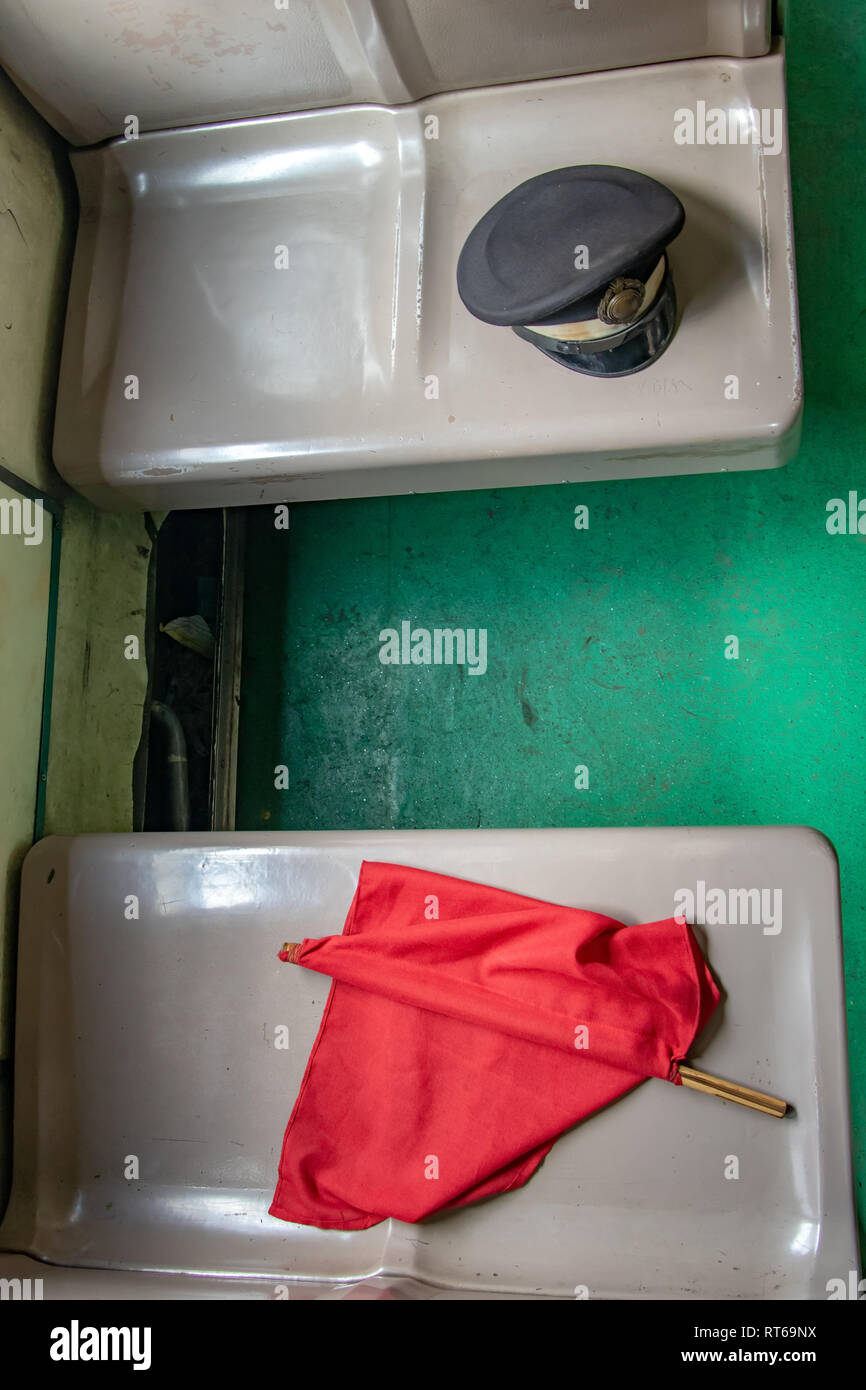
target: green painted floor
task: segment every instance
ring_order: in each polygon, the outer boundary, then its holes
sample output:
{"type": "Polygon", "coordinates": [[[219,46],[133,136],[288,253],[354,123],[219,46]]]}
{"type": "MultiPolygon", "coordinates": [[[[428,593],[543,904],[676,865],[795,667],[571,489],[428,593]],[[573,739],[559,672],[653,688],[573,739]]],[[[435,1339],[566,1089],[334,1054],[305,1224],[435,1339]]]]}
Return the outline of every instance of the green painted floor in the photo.
{"type": "Polygon", "coordinates": [[[866,306],[861,305],[866,228],[862,151],[866,144],[866,9],[831,0],[819,6],[798,0],[787,20],[791,144],[807,407],[801,455],[781,471],[314,504],[292,507],[290,532],[274,530],[272,509],[250,513],[238,811],[238,829],[807,823],[828,834],[841,862],[855,1144],[861,1223],[866,1213],[866,1021],[864,973],[866,954],[866,723],[862,706],[866,672],[866,536],[828,535],[826,502],[856,489],[866,499],[866,306]],[[396,668],[380,664],[378,633],[405,620],[421,625],[488,629],[488,673],[472,678],[462,667],[396,668]],[[574,530],[576,504],[590,507],[589,531],[574,530]],[[289,790],[273,787],[277,764],[289,767],[289,790]],[[574,790],[575,766],[589,768],[589,788],[574,790]],[[729,634],[739,637],[740,660],[724,659],[729,634]]]}

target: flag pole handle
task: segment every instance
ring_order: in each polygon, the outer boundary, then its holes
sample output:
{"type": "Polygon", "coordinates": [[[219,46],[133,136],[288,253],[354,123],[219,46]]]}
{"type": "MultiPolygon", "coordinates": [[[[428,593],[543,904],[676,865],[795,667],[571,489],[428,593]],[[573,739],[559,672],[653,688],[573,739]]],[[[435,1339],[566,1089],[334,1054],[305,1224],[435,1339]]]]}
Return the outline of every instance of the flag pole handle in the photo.
{"type": "Polygon", "coordinates": [[[789,1108],[787,1102],[782,1099],[698,1070],[686,1065],[679,1065],[678,1072],[684,1086],[708,1094],[746,1106],[777,1118],[784,1117],[789,1108]]]}

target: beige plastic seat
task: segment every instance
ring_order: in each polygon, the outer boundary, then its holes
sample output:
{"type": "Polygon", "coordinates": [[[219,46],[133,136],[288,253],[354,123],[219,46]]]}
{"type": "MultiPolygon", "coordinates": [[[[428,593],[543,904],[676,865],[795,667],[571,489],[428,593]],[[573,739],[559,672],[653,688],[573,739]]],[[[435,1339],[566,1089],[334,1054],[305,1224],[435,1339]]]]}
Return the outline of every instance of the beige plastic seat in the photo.
{"type": "Polygon", "coordinates": [[[857,1269],[852,1195],[837,866],[831,846],[816,832],[794,828],[312,833],[269,835],[121,835],[47,839],[32,849],[24,867],[17,1014],[13,1193],[0,1236],[0,1278],[43,1279],[42,1297],[574,1297],[579,1285],[592,1298],[824,1298],[828,1281],[857,1269]],[[289,1225],[268,1215],[282,1136],[321,1017],[329,980],[282,966],[275,955],[284,937],[340,931],[363,858],[406,863],[605,913],[627,923],[672,915],[680,890],[701,888],[770,890],[773,916],[704,927],[707,955],[727,993],[718,1023],[703,1041],[698,1066],[788,1098],[796,1112],[782,1121],[652,1080],[561,1138],[526,1187],[416,1227],[392,1220],[354,1234],[289,1225]],[[289,1048],[274,1046],[281,1027],[288,1027],[289,1048]],[[740,1178],[725,1177],[733,1154],[740,1178]]]}
{"type": "Polygon", "coordinates": [[[82,206],[59,385],[54,454],[61,475],[103,508],[164,508],[232,505],[776,466],[797,450],[801,391],[781,49],[769,45],[769,5],[762,0],[653,0],[620,0],[545,8],[542,23],[533,0],[322,0],[250,17],[242,0],[198,1],[180,17],[168,0],[143,8],[131,26],[127,8],[96,0],[74,7],[34,0],[0,0],[1,57],[56,126],[80,144],[115,137],[73,156],[82,206]],[[683,320],[671,347],[649,370],[618,380],[584,379],[548,361],[509,331],[476,321],[458,299],[455,274],[461,243],[482,214],[516,184],[545,170],[582,162],[634,167],[668,184],[684,203],[688,221],[671,254],[683,320]],[[705,142],[708,114],[732,134],[723,144],[705,142]],[[692,117],[694,143],[681,143],[684,111],[692,117]]]}

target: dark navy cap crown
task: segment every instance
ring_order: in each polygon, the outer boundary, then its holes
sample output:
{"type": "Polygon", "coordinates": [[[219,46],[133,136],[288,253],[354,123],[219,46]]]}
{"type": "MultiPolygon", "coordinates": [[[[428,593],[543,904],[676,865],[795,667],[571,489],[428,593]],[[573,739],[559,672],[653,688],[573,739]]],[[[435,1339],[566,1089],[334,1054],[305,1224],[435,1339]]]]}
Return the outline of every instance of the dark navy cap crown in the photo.
{"type": "Polygon", "coordinates": [[[480,220],[463,245],[457,268],[458,291],[466,307],[480,320],[502,326],[539,323],[571,307],[576,319],[589,318],[613,280],[638,274],[641,280],[684,225],[685,215],[679,199],[660,182],[635,170],[605,165],[581,165],[549,171],[525,181],[502,198],[480,220]],[[587,265],[580,265],[579,247],[587,247],[587,265]]]}

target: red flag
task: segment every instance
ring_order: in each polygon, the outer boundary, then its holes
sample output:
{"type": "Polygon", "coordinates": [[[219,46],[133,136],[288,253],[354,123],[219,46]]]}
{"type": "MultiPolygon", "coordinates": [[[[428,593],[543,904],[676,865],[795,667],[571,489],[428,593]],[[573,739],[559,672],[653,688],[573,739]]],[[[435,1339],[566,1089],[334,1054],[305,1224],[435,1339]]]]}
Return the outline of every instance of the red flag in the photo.
{"type": "Polygon", "coordinates": [[[285,1135],[271,1214],[293,1222],[328,1228],[362,1229],[391,1216],[412,1223],[441,1208],[461,1205],[519,1186],[534,1172],[559,1134],[652,1075],[679,1084],[677,1068],[719,1001],[719,994],[690,928],[675,919],[628,927],[597,913],[560,906],[458,879],[395,865],[364,862],[342,935],[307,940],[281,957],[330,976],[335,980],[285,1135]]]}

